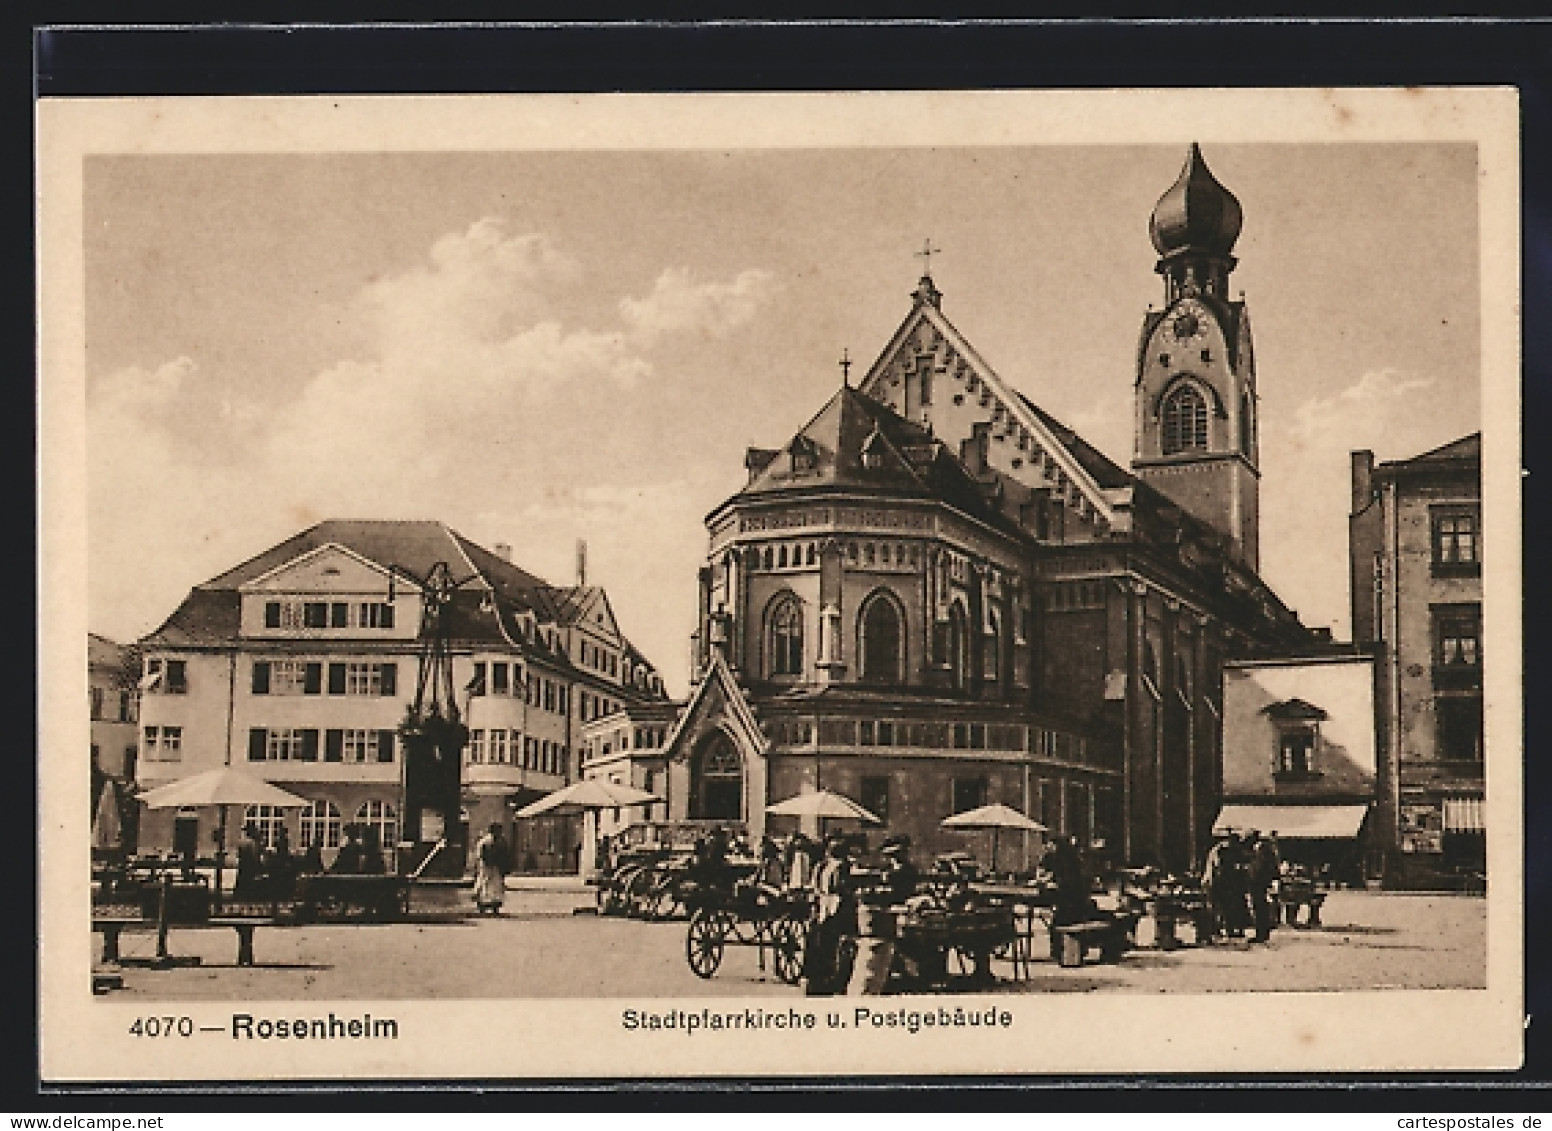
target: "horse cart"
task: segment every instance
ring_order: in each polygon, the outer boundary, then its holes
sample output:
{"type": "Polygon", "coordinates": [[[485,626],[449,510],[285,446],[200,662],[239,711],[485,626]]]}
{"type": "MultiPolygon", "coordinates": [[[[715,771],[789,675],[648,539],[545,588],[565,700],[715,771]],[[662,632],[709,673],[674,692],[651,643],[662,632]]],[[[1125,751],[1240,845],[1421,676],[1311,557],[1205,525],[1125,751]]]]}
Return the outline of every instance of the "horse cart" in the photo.
{"type": "Polygon", "coordinates": [[[802,977],[812,907],[809,893],[803,889],[783,890],[759,883],[750,875],[735,878],[730,886],[695,884],[685,894],[693,908],[686,936],[686,958],[691,971],[705,980],[716,974],[728,946],[756,946],[760,970],[766,969],[766,951],[771,953],[771,966],[778,978],[790,985],[797,985],[802,977]]]}
{"type": "Polygon", "coordinates": [[[613,868],[598,878],[597,901],[599,914],[622,914],[632,918],[655,920],[666,920],[686,915],[689,909],[686,904],[687,893],[695,886],[692,879],[693,859],[689,850],[657,849],[623,856],[613,868]]]}

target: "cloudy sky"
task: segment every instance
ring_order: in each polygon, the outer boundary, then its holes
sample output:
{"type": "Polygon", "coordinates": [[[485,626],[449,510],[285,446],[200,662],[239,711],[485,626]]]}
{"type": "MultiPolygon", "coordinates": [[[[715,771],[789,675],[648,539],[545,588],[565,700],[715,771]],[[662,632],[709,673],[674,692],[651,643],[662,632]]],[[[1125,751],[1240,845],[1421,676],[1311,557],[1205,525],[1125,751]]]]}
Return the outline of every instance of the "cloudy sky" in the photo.
{"type": "MultiPolygon", "coordinates": [[[[88,158],[85,173],[90,628],[125,641],[155,628],[191,587],[321,518],[438,518],[481,543],[511,542],[519,563],[559,583],[571,580],[575,539],[589,540],[590,580],[606,586],[626,631],[682,691],[706,513],[741,484],[744,447],[780,445],[837,386],[840,350],[869,361],[907,313],[927,236],[946,314],[1004,377],[1124,464],[1130,460],[1133,360],[1143,311],[1163,295],[1145,225],[1155,199],[1178,175],[1186,144],[1168,146],[458,154],[113,156],[88,158]]],[[[1404,457],[1479,428],[1479,319],[1475,148],[1464,145],[1205,145],[1206,160],[1246,211],[1234,284],[1250,301],[1262,400],[1262,574],[1308,623],[1346,632],[1347,452],[1372,447],[1380,459],[1404,457]]]]}

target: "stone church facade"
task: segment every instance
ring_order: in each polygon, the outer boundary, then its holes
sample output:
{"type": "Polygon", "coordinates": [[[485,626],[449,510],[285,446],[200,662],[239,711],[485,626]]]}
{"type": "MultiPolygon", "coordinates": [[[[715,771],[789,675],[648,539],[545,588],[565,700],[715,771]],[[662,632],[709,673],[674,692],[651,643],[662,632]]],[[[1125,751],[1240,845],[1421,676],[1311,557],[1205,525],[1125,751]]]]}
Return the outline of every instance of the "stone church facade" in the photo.
{"type": "Polygon", "coordinates": [[[766,805],[817,788],[844,793],[880,815],[889,831],[909,833],[925,853],[969,848],[985,859],[988,844],[938,826],[950,814],[1001,801],[1118,863],[1199,866],[1221,800],[1223,663],[1307,646],[1313,637],[1258,576],[1257,391],[1247,309],[1227,292],[1242,211],[1192,145],[1179,180],[1158,200],[1149,225],[1165,287],[1164,309],[1145,313],[1134,375],[1136,433],[1131,469],[1122,468],[1008,383],[949,320],[930,272],[921,278],[904,321],[854,387],[848,382],[781,447],[748,451],[746,486],[708,515],[709,549],[701,580],[691,699],[658,745],[640,753],[585,751],[589,771],[653,783],[666,798],[667,824],[738,824],[754,834],[797,827],[792,819],[766,818],[766,805]]]}

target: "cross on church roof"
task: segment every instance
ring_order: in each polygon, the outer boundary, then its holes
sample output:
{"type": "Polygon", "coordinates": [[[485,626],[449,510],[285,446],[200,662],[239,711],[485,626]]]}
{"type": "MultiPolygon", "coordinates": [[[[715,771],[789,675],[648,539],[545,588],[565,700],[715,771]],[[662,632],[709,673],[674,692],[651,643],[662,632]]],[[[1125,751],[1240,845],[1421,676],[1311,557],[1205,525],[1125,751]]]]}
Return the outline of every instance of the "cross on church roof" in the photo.
{"type": "Polygon", "coordinates": [[[930,238],[925,240],[921,251],[914,253],[915,257],[923,259],[923,278],[930,278],[930,259],[933,254],[940,253],[942,249],[933,247],[930,238]]]}
{"type": "Polygon", "coordinates": [[[849,369],[853,363],[849,356],[849,349],[843,348],[843,354],[838,363],[843,371],[843,385],[849,386],[849,369]]]}

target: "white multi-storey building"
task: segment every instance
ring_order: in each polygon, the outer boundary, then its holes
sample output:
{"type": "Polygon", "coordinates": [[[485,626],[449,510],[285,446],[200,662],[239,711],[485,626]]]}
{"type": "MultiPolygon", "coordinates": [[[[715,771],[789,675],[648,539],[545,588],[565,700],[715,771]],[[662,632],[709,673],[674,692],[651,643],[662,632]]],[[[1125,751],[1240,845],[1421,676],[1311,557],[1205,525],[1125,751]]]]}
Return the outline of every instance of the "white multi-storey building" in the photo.
{"type": "MultiPolygon", "coordinates": [[[[309,808],[281,813],[256,806],[243,815],[271,842],[285,826],[293,848],[319,847],[327,862],[351,822],[377,828],[385,846],[400,840],[402,745],[397,731],[415,694],[422,640],[421,580],[441,561],[459,583],[447,615],[457,706],[471,732],[463,772],[463,818],[476,830],[498,820],[509,828],[522,871],[573,868],[578,841],[574,821],[514,822],[515,809],[576,778],[576,725],[629,704],[665,698],[658,673],[620,632],[604,591],[594,586],[555,587],[512,564],[506,546],[489,552],[436,521],[327,521],[310,528],[194,589],[166,622],[144,640],[138,783],[145,789],[223,765],[239,766],[310,800],[309,808]]],[[[140,841],[143,849],[210,850],[214,813],[146,812],[140,841]]]]}

